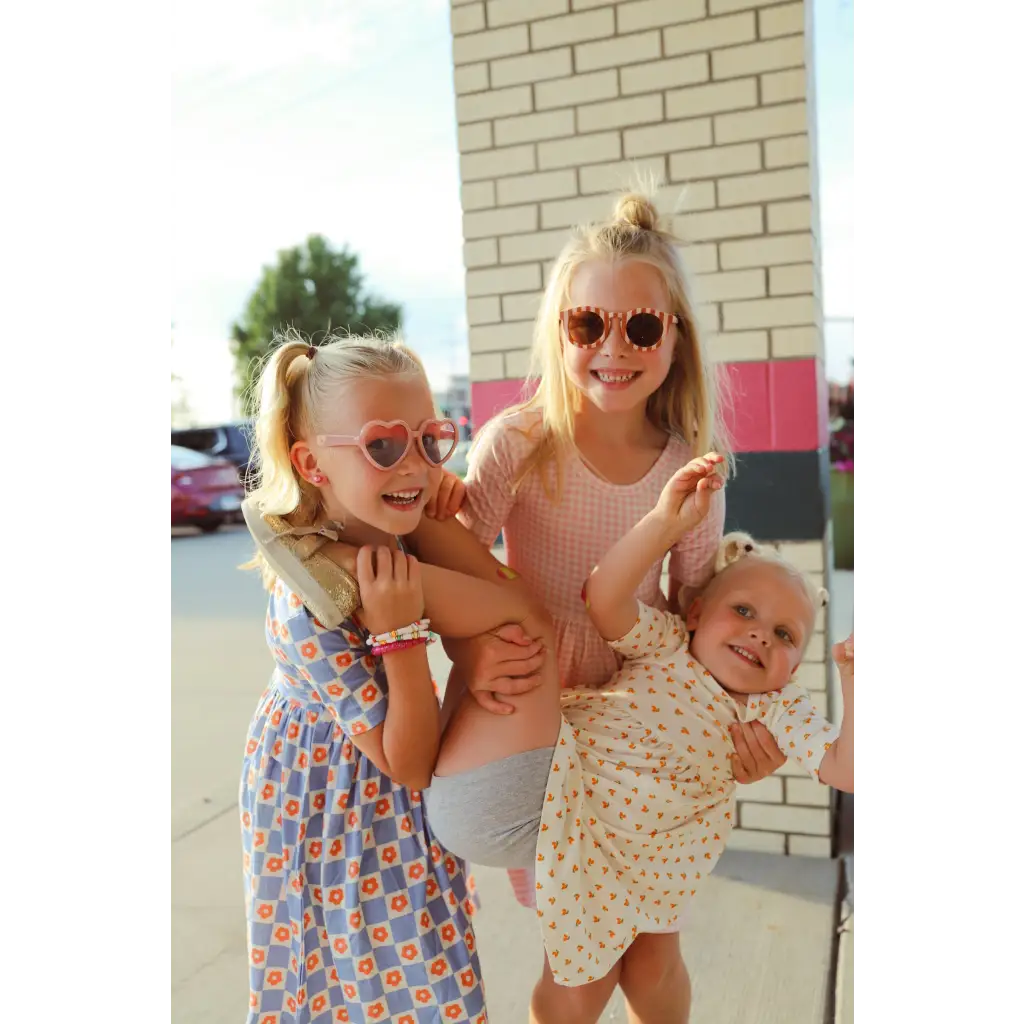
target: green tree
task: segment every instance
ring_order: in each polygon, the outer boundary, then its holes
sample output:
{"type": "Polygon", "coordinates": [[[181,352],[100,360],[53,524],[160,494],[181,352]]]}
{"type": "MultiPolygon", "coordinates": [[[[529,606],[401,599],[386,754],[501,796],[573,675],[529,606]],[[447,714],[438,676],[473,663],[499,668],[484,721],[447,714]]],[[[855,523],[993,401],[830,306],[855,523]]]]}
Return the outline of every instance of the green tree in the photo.
{"type": "Polygon", "coordinates": [[[270,350],[275,332],[292,326],[315,343],[327,332],[334,330],[356,334],[380,330],[393,331],[401,327],[402,311],[399,305],[379,300],[366,292],[357,256],[344,247],[335,251],[321,235],[312,235],[301,245],[278,252],[276,266],[264,266],[260,280],[250,297],[242,317],[231,328],[239,394],[247,395],[260,360],[270,350]]]}

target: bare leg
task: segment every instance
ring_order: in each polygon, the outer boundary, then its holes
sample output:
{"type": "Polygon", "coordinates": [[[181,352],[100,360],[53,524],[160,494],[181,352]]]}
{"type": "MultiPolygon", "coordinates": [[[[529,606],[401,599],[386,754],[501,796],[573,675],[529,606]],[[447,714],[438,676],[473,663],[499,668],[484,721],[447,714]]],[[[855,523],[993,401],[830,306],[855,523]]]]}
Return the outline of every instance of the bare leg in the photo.
{"type": "MultiPolygon", "coordinates": [[[[503,696],[503,700],[515,708],[513,715],[496,715],[484,709],[466,691],[456,665],[442,709],[443,734],[435,774],[442,777],[468,771],[519,753],[555,745],[561,721],[559,700],[560,684],[555,656],[554,627],[546,612],[519,581],[504,581],[500,571],[505,568],[454,519],[442,524],[431,524],[420,540],[425,610],[434,630],[446,638],[469,638],[511,623],[519,623],[528,635],[543,642],[548,653],[540,670],[541,683],[525,694],[503,696]],[[432,559],[442,553],[455,570],[439,567],[432,559]]],[[[340,543],[329,543],[322,548],[325,555],[350,572],[355,569],[356,548],[340,543]]]]}
{"type": "MultiPolygon", "coordinates": [[[[517,753],[555,745],[560,727],[560,684],[555,656],[555,636],[551,623],[541,616],[531,614],[521,623],[529,636],[543,639],[548,653],[541,671],[541,684],[529,693],[502,698],[516,708],[512,715],[498,715],[486,710],[467,692],[458,699],[442,736],[434,774],[441,777],[462,773],[517,753]]],[[[465,690],[456,668],[448,684],[465,690]]]]}
{"type": "Polygon", "coordinates": [[[530,1024],[596,1024],[609,1000],[619,980],[621,961],[617,962],[610,972],[603,978],[585,985],[571,988],[557,985],[545,958],[542,976],[535,987],[530,1006],[530,1024]]]}
{"type": "Polygon", "coordinates": [[[679,935],[675,933],[646,933],[637,936],[620,962],[622,966],[619,981],[626,999],[630,1024],[689,1024],[691,997],[690,979],[681,953],[679,935]]]}

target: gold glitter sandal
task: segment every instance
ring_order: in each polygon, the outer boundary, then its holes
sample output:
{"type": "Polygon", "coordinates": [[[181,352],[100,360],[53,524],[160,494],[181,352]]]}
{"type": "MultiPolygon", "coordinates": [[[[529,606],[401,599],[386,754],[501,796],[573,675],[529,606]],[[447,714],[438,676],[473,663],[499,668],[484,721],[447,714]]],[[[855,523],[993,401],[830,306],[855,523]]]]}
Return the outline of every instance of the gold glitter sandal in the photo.
{"type": "Polygon", "coordinates": [[[294,527],[282,517],[261,512],[249,498],[242,503],[244,519],[261,555],[287,586],[298,595],[309,610],[321,624],[328,628],[335,628],[351,616],[360,604],[358,585],[353,577],[319,550],[329,541],[338,539],[338,530],[335,524],[294,527]]]}

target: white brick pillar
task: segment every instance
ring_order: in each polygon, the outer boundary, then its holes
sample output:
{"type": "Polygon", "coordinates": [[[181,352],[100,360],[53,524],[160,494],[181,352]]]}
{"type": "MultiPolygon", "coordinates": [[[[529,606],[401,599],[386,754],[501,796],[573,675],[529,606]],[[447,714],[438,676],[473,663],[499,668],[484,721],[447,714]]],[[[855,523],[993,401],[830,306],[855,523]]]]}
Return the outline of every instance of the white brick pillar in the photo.
{"type": "MultiPolygon", "coordinates": [[[[662,212],[669,212],[685,186],[685,205],[674,221],[697,285],[700,313],[714,359],[727,365],[736,385],[738,413],[731,427],[742,460],[729,508],[744,510],[738,523],[762,539],[780,539],[828,586],[827,510],[818,466],[828,433],[823,409],[822,326],[808,4],[766,0],[452,0],[451,16],[461,175],[471,376],[476,427],[513,398],[526,371],[532,323],[552,259],[566,242],[568,226],[611,213],[610,193],[627,184],[633,167],[654,171],[667,183],[658,199],[662,212]],[[785,504],[767,519],[757,519],[769,495],[757,480],[793,479],[814,512],[790,522],[785,504]],[[744,497],[744,481],[758,493],[744,497]]],[[[833,799],[789,768],[742,793],[734,845],[793,854],[830,855],[833,799]]],[[[828,666],[823,616],[800,675],[826,702],[828,666]]]]}

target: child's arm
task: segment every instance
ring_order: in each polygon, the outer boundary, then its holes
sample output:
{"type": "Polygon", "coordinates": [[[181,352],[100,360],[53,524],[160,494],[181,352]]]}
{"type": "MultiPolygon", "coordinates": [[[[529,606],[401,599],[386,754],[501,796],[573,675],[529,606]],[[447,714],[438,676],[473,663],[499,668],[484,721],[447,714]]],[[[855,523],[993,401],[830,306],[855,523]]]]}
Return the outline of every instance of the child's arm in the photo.
{"type": "Polygon", "coordinates": [[[706,518],[671,549],[668,564],[668,607],[670,611],[684,616],[691,600],[706,586],[713,574],[716,556],[723,537],[726,505],[726,487],[715,491],[706,518]]]}
{"type": "Polygon", "coordinates": [[[586,599],[591,619],[606,640],[615,640],[625,635],[637,621],[638,607],[634,594],[653,563],[663,559],[668,550],[688,531],[697,526],[707,515],[715,491],[724,485],[714,468],[724,461],[720,454],[710,453],[704,457],[693,460],[675,474],[666,485],[656,507],[608,551],[586,583],[586,599]]]}
{"type": "MultiPolygon", "coordinates": [[[[492,694],[499,693],[505,698],[513,698],[536,688],[543,680],[545,671],[556,671],[549,653],[554,651],[554,632],[548,615],[520,578],[496,559],[455,518],[440,522],[425,518],[408,539],[422,560],[420,567],[424,590],[425,609],[434,630],[445,638],[445,646],[476,699],[488,710],[507,714],[515,710],[515,699],[497,701],[492,694]],[[512,646],[522,657],[512,662],[485,656],[512,646]],[[527,644],[507,643],[494,636],[518,629],[527,644]],[[446,568],[430,563],[443,562],[446,568]],[[482,646],[485,658],[478,657],[482,646]]],[[[338,564],[352,573],[357,549],[341,543],[330,543],[321,550],[338,564]]]]}
{"type": "MultiPolygon", "coordinates": [[[[383,661],[388,683],[387,712],[382,723],[366,732],[352,730],[352,743],[393,781],[413,789],[422,789],[429,785],[438,750],[440,734],[439,713],[424,646],[420,645],[383,654],[383,661]]],[[[362,604],[362,621],[372,633],[381,633],[410,624],[421,617],[425,605],[417,560],[382,547],[375,550],[367,547],[360,550],[351,569],[358,580],[362,604]]]]}
{"type": "Polygon", "coordinates": [[[844,642],[835,643],[833,653],[840,675],[843,699],[843,718],[839,736],[826,752],[821,762],[818,773],[820,781],[844,792],[854,793],[854,754],[853,750],[854,716],[854,641],[853,634],[844,642]]]}

